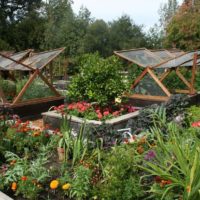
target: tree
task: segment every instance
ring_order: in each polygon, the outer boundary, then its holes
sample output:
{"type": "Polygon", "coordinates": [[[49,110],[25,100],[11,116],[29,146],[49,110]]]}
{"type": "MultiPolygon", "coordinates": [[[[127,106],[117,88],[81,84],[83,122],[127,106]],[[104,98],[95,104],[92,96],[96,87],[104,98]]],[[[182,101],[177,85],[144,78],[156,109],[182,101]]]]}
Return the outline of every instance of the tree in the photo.
{"type": "Polygon", "coordinates": [[[114,21],[110,23],[110,33],[111,49],[114,50],[124,49],[133,48],[137,48],[143,46],[145,46],[145,35],[142,31],[142,26],[139,26],[135,24],[134,23],[128,15],[123,15],[123,16],[118,19],[119,20],[114,20],[114,21]]]}
{"type": "Polygon", "coordinates": [[[160,17],[160,21],[159,19],[162,29],[163,27],[164,32],[166,28],[172,18],[175,14],[178,8],[178,4],[177,0],[168,0],[168,2],[162,5],[161,6],[159,11],[160,17]]]}
{"type": "Polygon", "coordinates": [[[200,4],[195,4],[196,1],[188,0],[186,0],[180,7],[176,15],[173,17],[166,30],[167,32],[165,41],[165,45],[168,47],[176,46],[176,47],[187,50],[197,49],[200,48],[200,4]]]}
{"type": "Polygon", "coordinates": [[[146,38],[146,47],[152,49],[159,49],[163,47],[163,32],[157,24],[156,24],[152,27],[151,27],[147,33],[146,38]]]}
{"type": "MultiPolygon", "coordinates": [[[[1,44],[0,48],[4,49],[5,50],[11,48],[11,47],[17,50],[20,50],[24,48],[29,47],[27,48],[34,47],[34,49],[37,45],[35,47],[34,43],[38,43],[35,40],[33,44],[32,42],[33,45],[29,46],[29,42],[25,45],[20,46],[21,44],[17,42],[24,40],[27,41],[29,37],[30,40],[30,35],[32,35],[31,28],[34,32],[36,28],[38,35],[42,32],[38,32],[38,28],[35,27],[39,24],[40,27],[41,24],[39,19],[43,20],[41,16],[39,15],[40,13],[40,9],[43,5],[42,0],[0,0],[0,26],[1,44]],[[26,24],[26,30],[23,30],[25,28],[24,24],[26,24]],[[27,32],[25,31],[28,29],[30,30],[27,32]]],[[[33,38],[34,40],[37,38],[33,38]]]]}
{"type": "Polygon", "coordinates": [[[109,50],[109,32],[108,25],[105,21],[101,20],[97,20],[95,21],[89,25],[87,32],[84,38],[84,52],[87,53],[93,53],[97,51],[98,51],[100,55],[105,57],[106,56],[110,53],[109,50]]]}

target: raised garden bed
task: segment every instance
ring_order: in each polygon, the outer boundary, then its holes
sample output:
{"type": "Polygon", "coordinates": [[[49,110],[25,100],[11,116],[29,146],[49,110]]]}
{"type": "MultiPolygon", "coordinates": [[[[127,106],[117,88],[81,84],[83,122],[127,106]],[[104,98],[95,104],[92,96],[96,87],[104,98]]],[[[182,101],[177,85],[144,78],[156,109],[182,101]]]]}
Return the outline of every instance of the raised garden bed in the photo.
{"type": "MultiPolygon", "coordinates": [[[[85,120],[82,118],[74,116],[71,116],[71,125],[74,130],[79,130],[80,126],[84,123],[86,122],[86,124],[96,127],[102,125],[103,123],[111,126],[113,129],[114,130],[125,128],[129,120],[133,119],[139,115],[139,111],[135,111],[135,112],[119,116],[115,118],[103,121],[91,120],[85,120]]],[[[61,114],[56,112],[57,111],[47,111],[49,112],[42,113],[44,125],[48,125],[52,128],[57,129],[55,128],[60,128],[61,120],[62,120],[62,116],[61,114]]]]}

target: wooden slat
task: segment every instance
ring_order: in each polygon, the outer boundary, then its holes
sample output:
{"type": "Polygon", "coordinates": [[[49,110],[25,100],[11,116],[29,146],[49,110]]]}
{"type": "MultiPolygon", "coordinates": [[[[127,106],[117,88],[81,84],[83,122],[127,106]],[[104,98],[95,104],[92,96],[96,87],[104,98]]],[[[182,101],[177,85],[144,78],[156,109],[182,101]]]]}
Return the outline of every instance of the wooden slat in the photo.
{"type": "Polygon", "coordinates": [[[147,70],[150,75],[160,87],[169,98],[171,95],[169,91],[157,77],[150,68],[147,68],[147,70]]]}
{"type": "Polygon", "coordinates": [[[170,74],[171,70],[172,69],[166,69],[168,70],[161,74],[161,76],[159,78],[159,80],[162,82],[165,78],[166,80],[166,77],[170,74]]]}
{"type": "Polygon", "coordinates": [[[140,81],[146,74],[147,72],[147,67],[136,79],[131,87],[132,90],[140,81]]]}
{"type": "Polygon", "coordinates": [[[192,70],[191,84],[191,88],[190,93],[193,94],[195,93],[195,78],[196,74],[197,64],[198,54],[196,53],[195,52],[194,56],[192,70]]]}
{"type": "Polygon", "coordinates": [[[29,79],[20,92],[16,98],[14,99],[13,104],[15,104],[19,102],[21,98],[24,94],[27,89],[36,77],[38,73],[38,70],[36,70],[29,78],[29,79]]]}
{"type": "Polygon", "coordinates": [[[54,93],[55,93],[56,96],[61,96],[59,92],[55,89],[51,83],[49,83],[49,81],[43,76],[41,72],[38,73],[38,74],[41,78],[49,87],[52,91],[54,93]]]}
{"type": "Polygon", "coordinates": [[[190,92],[190,90],[186,90],[176,89],[175,90],[176,93],[185,94],[189,94],[190,92]]]}
{"type": "Polygon", "coordinates": [[[169,97],[165,96],[153,96],[149,95],[135,94],[131,94],[133,95],[128,95],[129,98],[138,99],[145,100],[149,101],[147,100],[156,101],[165,101],[169,100],[169,97]]]}
{"type": "Polygon", "coordinates": [[[53,96],[50,97],[47,97],[34,99],[26,100],[22,102],[18,102],[17,104],[11,104],[12,109],[13,108],[26,105],[30,105],[40,103],[44,103],[49,101],[60,100],[65,98],[62,96],[59,97],[53,96]]]}
{"type": "Polygon", "coordinates": [[[185,78],[179,70],[177,67],[176,72],[177,75],[188,88],[191,89],[192,86],[191,85],[185,78]]]}

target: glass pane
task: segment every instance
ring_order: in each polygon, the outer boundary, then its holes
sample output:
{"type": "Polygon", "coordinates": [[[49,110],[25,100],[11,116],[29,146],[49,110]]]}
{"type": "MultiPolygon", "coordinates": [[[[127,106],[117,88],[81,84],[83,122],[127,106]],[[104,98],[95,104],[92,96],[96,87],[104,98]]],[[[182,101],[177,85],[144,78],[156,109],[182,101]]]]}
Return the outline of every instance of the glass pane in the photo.
{"type": "MultiPolygon", "coordinates": [[[[21,65],[20,65],[13,61],[9,59],[2,56],[0,56],[0,69],[3,70],[27,70],[27,68],[21,65]]],[[[9,57],[11,58],[17,61],[18,61],[28,54],[31,51],[25,51],[17,53],[16,53],[9,57]]]]}
{"type": "MultiPolygon", "coordinates": [[[[192,60],[195,52],[190,52],[188,53],[183,55],[167,62],[159,66],[158,68],[170,68],[177,67],[182,65],[186,62],[188,62],[192,60]]],[[[197,55],[200,55],[200,51],[196,52],[199,54],[197,55]]]]}
{"type": "Polygon", "coordinates": [[[122,51],[116,52],[118,55],[128,60],[131,60],[133,63],[138,64],[143,67],[152,66],[156,65],[162,62],[163,60],[158,57],[151,52],[145,49],[139,49],[137,50],[132,50],[122,51]]]}
{"type": "Polygon", "coordinates": [[[139,83],[133,90],[133,93],[138,94],[148,95],[155,96],[166,96],[166,95],[162,89],[160,87],[148,73],[147,73],[139,83]]]}
{"type": "Polygon", "coordinates": [[[39,53],[32,56],[25,60],[24,63],[29,65],[34,68],[40,68],[44,66],[50,62],[48,61],[50,61],[55,57],[59,55],[63,50],[59,49],[61,50],[56,50],[47,52],[39,53]]]}
{"type": "MultiPolygon", "coordinates": [[[[22,98],[22,101],[25,100],[33,99],[38,98],[42,98],[46,97],[55,96],[55,95],[52,91],[46,84],[47,83],[43,83],[45,82],[39,78],[41,77],[37,77],[31,84],[27,89],[22,98]]],[[[17,91],[19,92],[27,81],[26,80],[22,80],[22,82],[21,80],[19,84],[18,82],[18,86],[17,91]]]]}
{"type": "MultiPolygon", "coordinates": [[[[177,75],[175,71],[172,71],[166,78],[165,80],[164,78],[163,84],[169,89],[173,92],[176,89],[188,89],[188,88],[183,82],[177,75]]],[[[183,69],[180,70],[180,71],[187,81],[190,82],[191,78],[191,71],[183,68],[183,69]]]]}
{"type": "Polygon", "coordinates": [[[156,54],[159,58],[163,59],[164,61],[169,60],[175,57],[169,52],[165,50],[152,50],[152,53],[156,54]]]}

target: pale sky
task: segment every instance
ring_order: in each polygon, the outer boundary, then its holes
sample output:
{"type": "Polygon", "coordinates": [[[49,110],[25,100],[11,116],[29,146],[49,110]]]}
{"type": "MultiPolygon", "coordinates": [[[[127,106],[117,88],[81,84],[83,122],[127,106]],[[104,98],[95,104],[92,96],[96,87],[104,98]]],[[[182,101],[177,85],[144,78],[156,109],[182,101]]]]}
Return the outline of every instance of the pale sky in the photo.
{"type": "MultiPolygon", "coordinates": [[[[73,0],[74,4],[72,6],[75,13],[79,13],[78,12],[81,6],[85,7],[91,12],[91,16],[95,18],[96,19],[102,19],[105,21],[111,21],[118,18],[124,14],[125,14],[129,15],[134,22],[139,25],[143,24],[144,25],[146,30],[153,25],[158,22],[159,16],[158,11],[160,7],[160,5],[167,2],[167,0],[73,0]]],[[[183,0],[178,0],[179,4],[183,2],[183,0]]]]}

